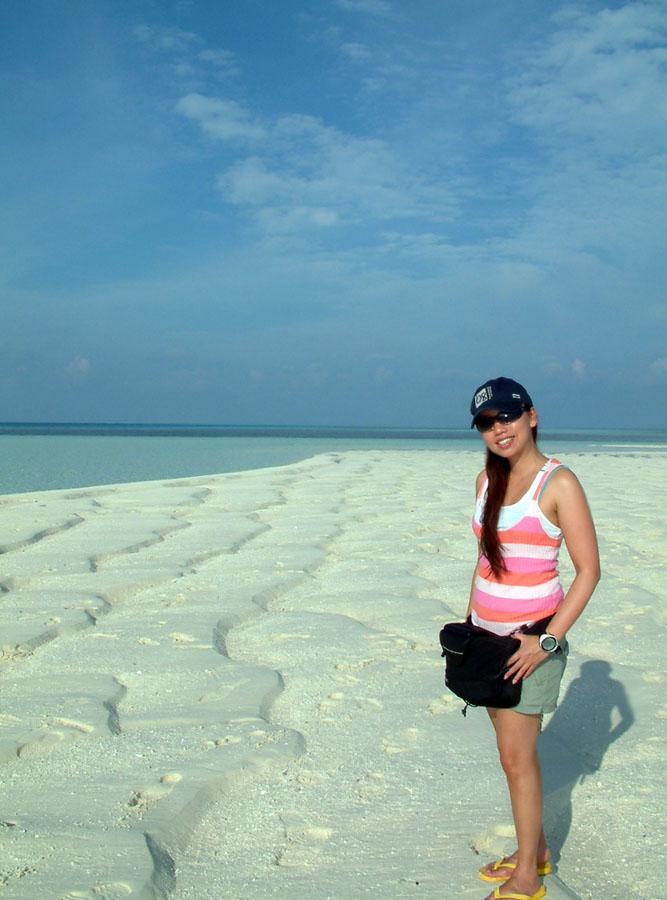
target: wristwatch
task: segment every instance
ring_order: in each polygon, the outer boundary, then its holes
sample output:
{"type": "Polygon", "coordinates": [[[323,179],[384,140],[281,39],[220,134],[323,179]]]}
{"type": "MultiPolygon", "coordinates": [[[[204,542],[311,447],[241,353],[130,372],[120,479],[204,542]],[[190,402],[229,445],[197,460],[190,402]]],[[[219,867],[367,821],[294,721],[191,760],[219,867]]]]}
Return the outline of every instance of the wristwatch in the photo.
{"type": "Polygon", "coordinates": [[[539,642],[541,649],[550,654],[556,653],[561,649],[559,641],[555,636],[549,633],[544,633],[539,636],[539,642]]]}

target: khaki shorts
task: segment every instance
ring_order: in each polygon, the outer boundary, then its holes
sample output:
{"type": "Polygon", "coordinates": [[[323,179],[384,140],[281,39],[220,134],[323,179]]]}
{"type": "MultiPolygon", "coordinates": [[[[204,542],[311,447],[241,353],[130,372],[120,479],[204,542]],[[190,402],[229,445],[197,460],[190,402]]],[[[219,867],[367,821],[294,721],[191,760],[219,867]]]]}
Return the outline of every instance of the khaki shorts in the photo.
{"type": "Polygon", "coordinates": [[[513,707],[513,711],[526,714],[536,714],[551,713],[556,709],[561,681],[566,667],[569,648],[566,640],[560,652],[549,656],[533,673],[523,680],[522,687],[521,699],[518,705],[513,707]]]}

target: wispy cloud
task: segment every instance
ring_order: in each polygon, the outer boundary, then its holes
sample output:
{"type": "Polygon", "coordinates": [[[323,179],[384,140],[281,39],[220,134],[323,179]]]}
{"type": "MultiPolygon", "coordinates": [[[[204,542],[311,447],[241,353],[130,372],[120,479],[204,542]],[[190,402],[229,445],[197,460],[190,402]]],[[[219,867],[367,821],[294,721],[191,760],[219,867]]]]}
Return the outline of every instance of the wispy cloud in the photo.
{"type": "Polygon", "coordinates": [[[581,360],[577,358],[571,363],[570,368],[573,375],[579,380],[583,379],[586,374],[586,363],[581,360]]]}
{"type": "Polygon", "coordinates": [[[227,50],[215,50],[207,49],[202,51],[197,55],[200,60],[211,63],[219,68],[228,69],[236,67],[236,58],[234,54],[227,50]]]}
{"type": "Polygon", "coordinates": [[[84,379],[89,373],[91,369],[91,364],[89,359],[85,357],[77,355],[68,363],[65,369],[67,375],[77,381],[84,379]]]}
{"type": "Polygon", "coordinates": [[[196,93],[191,93],[179,100],[175,110],[197,124],[208,137],[223,141],[237,141],[253,143],[265,139],[266,131],[240,104],[233,100],[209,97],[196,93]]]}
{"type": "Polygon", "coordinates": [[[528,256],[547,265],[588,256],[605,264],[627,262],[630,254],[645,254],[667,227],[667,209],[661,197],[667,181],[667,93],[663,69],[667,60],[667,6],[642,2],[591,13],[571,6],[554,16],[554,29],[546,44],[536,44],[517,59],[517,73],[506,81],[508,122],[521,125],[530,144],[514,159],[512,178],[525,209],[523,219],[504,245],[504,251],[528,256]]]}
{"type": "Polygon", "coordinates": [[[136,38],[155,51],[171,53],[178,52],[190,52],[193,46],[200,44],[203,40],[196,34],[176,27],[160,26],[143,23],[134,27],[133,32],[136,38]]]}
{"type": "Polygon", "coordinates": [[[228,202],[258,213],[257,221],[269,228],[275,227],[281,231],[308,226],[330,226],[345,220],[349,225],[369,217],[378,220],[427,217],[442,221],[451,214],[457,198],[444,186],[423,181],[410,170],[383,140],[353,136],[310,116],[292,114],[272,121],[260,119],[234,101],[189,94],[177,103],[177,111],[197,123],[204,133],[223,142],[242,141],[253,145],[253,153],[237,160],[217,177],[217,186],[228,202]]]}
{"type": "Polygon", "coordinates": [[[394,11],[392,4],[385,0],[335,0],[335,5],[342,10],[348,12],[368,14],[375,16],[385,16],[392,15],[394,11]]]}
{"type": "Polygon", "coordinates": [[[573,146],[614,159],[639,153],[643,158],[664,149],[664,123],[667,119],[667,93],[665,89],[665,75],[667,28],[667,7],[663,4],[636,2],[619,8],[588,12],[570,6],[553,16],[556,28],[546,47],[542,44],[529,51],[522,61],[522,71],[511,79],[509,97],[517,120],[536,133],[541,143],[548,147],[564,149],[573,146]]]}
{"type": "Polygon", "coordinates": [[[661,377],[659,378],[667,377],[667,357],[663,356],[656,359],[650,364],[650,373],[654,376],[661,377]]]}
{"type": "Polygon", "coordinates": [[[366,61],[373,56],[367,45],[355,42],[342,43],[340,49],[343,55],[354,61],[366,61]]]}
{"type": "Polygon", "coordinates": [[[145,46],[150,53],[160,59],[164,60],[172,74],[184,82],[203,83],[210,79],[216,81],[241,74],[236,54],[227,49],[208,46],[206,40],[198,33],[173,27],[142,23],[134,27],[133,32],[134,37],[145,46]]]}

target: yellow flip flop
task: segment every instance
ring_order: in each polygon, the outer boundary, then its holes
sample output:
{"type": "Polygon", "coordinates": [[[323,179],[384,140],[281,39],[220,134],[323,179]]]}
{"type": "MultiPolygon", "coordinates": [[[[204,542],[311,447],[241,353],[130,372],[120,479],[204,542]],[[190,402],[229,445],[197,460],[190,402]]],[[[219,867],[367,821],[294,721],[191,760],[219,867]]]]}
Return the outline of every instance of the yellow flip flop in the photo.
{"type": "Polygon", "coordinates": [[[538,900],[546,896],[546,888],[542,884],[536,893],[529,895],[521,893],[500,893],[501,888],[497,887],[493,893],[493,897],[499,900],[538,900]]]}
{"type": "MultiPolygon", "coordinates": [[[[488,867],[484,866],[479,871],[479,878],[485,882],[494,883],[500,883],[508,880],[506,876],[502,875],[495,875],[487,874],[484,870],[488,867]]],[[[492,867],[493,870],[498,870],[502,868],[509,869],[516,869],[516,863],[506,858],[502,858],[494,863],[492,867]]],[[[551,861],[547,861],[537,867],[537,875],[540,877],[550,874],[554,871],[551,861]]]]}

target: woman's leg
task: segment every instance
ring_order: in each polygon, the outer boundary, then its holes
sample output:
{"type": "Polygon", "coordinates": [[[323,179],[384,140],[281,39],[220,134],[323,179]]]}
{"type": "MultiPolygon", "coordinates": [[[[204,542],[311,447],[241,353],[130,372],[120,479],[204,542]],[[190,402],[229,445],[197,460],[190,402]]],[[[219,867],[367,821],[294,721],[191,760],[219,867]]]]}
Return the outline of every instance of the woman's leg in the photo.
{"type": "Polygon", "coordinates": [[[517,853],[513,857],[517,868],[508,871],[507,887],[522,893],[532,894],[538,889],[537,864],[545,861],[548,854],[542,828],[542,782],[537,749],[541,720],[540,716],[517,713],[510,709],[490,709],[489,714],[495,729],[500,760],[507,778],[518,845],[517,853]]]}

